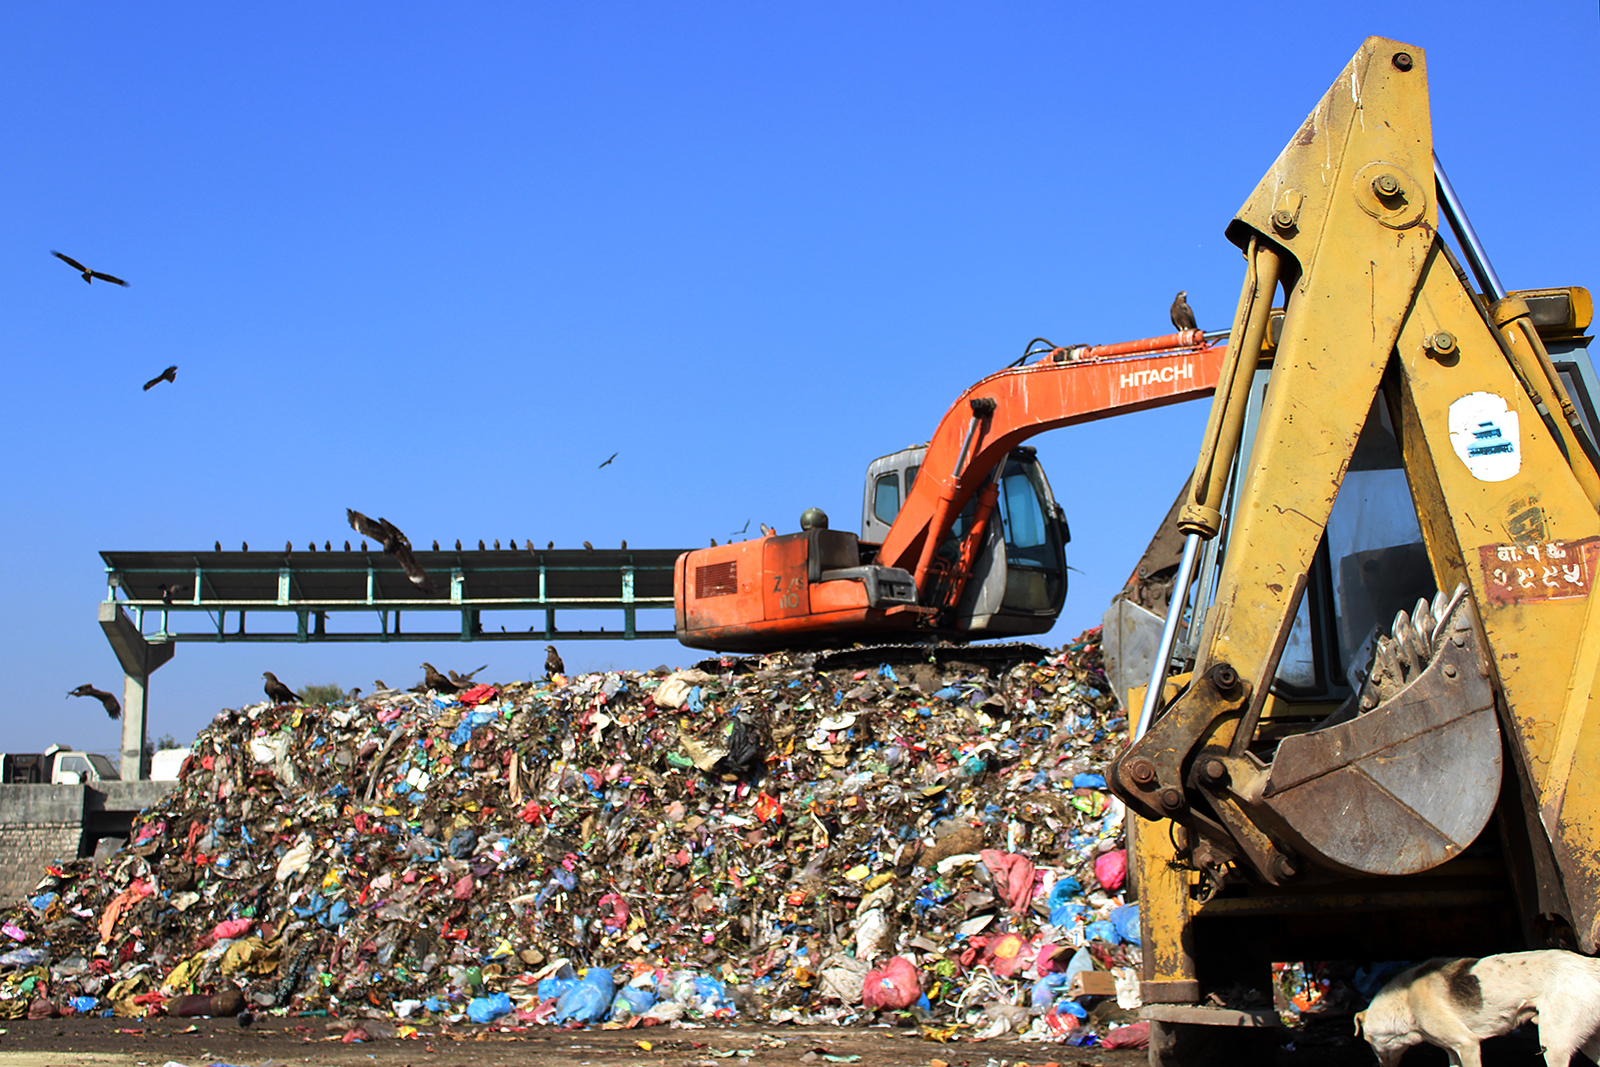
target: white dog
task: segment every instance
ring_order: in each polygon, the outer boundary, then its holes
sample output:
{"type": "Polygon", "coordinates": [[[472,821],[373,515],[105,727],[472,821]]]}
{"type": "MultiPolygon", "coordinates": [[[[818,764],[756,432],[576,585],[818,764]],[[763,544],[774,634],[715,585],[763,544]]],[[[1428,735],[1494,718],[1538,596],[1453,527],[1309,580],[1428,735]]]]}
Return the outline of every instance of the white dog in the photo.
{"type": "Polygon", "coordinates": [[[1434,959],[1400,973],[1373,998],[1367,1009],[1355,1016],[1356,1032],[1370,1043],[1382,1067],[1396,1067],[1407,1049],[1424,1041],[1446,1049],[1452,1063],[1464,1067],[1481,1067],[1479,1042],[1487,1037],[1507,1034],[1528,1021],[1537,1021],[1547,1067],[1568,1067],[1575,1049],[1600,1063],[1600,960],[1561,950],[1541,950],[1490,956],[1479,959],[1434,959]]]}

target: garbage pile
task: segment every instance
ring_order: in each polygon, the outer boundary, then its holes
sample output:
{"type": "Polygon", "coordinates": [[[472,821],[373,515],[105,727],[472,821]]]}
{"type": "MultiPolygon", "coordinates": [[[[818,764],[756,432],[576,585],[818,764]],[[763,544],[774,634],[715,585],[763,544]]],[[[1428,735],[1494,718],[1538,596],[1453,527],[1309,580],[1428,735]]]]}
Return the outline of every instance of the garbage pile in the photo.
{"type": "Polygon", "coordinates": [[[899,1013],[934,1037],[1020,1035],[1089,1044],[1137,1009],[1138,907],[1124,903],[1123,809],[1101,772],[1125,737],[1126,722],[1106,687],[1097,628],[1043,659],[1003,669],[916,660],[824,669],[807,654],[706,662],[703,669],[605,672],[441,693],[386,691],[330,707],[264,704],[223,712],[199,735],[173,794],[137,819],[127,846],[109,858],[51,866],[28,901],[0,918],[0,1017],[59,1013],[326,1014],[377,1035],[446,1020],[521,1025],[865,1021],[899,1013]]]}

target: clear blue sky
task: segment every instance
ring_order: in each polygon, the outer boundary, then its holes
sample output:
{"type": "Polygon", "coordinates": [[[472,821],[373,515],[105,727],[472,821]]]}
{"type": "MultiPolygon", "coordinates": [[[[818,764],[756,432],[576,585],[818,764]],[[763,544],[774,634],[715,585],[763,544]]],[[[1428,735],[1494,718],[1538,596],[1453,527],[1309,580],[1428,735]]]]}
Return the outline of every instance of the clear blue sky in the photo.
{"type": "MultiPolygon", "coordinates": [[[[805,506],[822,505],[841,529],[858,527],[862,474],[869,459],[925,439],[960,389],[1018,356],[1029,337],[1101,343],[1166,332],[1171,294],[1185,287],[1204,327],[1227,327],[1242,268],[1223,226],[1366,35],[1384,33],[1428,50],[1437,148],[1507,285],[1600,284],[1596,263],[1596,6],[1571,4],[911,4],[907,3],[11,5],[0,19],[0,95],[6,100],[0,266],[9,404],[0,435],[9,458],[0,528],[10,590],[0,620],[7,751],[63,744],[114,751],[120,734],[95,704],[61,696],[82,681],[121,693],[121,672],[94,618],[105,580],[97,552],[344,541],[346,506],[391,517],[419,544],[513,537],[567,545],[699,546],[752,520],[792,529],[805,506]],[[50,249],[132,281],[132,289],[83,284],[50,249]],[[174,362],[178,381],[143,394],[140,384],[174,362]]],[[[1073,525],[1073,587],[1052,644],[1097,623],[1194,460],[1204,403],[1037,438],[1042,458],[1073,525]]],[[[153,677],[150,732],[187,738],[219,709],[258,700],[263,669],[291,683],[414,683],[421,659],[507,681],[538,674],[543,643],[467,646],[186,645],[153,677]]],[[[645,667],[697,658],[674,643],[564,644],[569,668],[645,667]]]]}

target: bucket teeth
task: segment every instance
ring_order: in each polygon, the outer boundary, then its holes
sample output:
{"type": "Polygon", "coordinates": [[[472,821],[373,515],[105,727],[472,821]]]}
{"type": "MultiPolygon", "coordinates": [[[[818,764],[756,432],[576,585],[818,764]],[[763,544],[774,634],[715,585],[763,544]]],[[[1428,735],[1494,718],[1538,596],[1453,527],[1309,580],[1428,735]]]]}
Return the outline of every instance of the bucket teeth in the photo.
{"type": "Polygon", "coordinates": [[[1366,683],[1362,687],[1359,703],[1362,711],[1368,711],[1392,697],[1424,671],[1438,652],[1446,623],[1466,594],[1465,584],[1458,586],[1448,598],[1442,591],[1431,600],[1419,599],[1409,613],[1402,609],[1396,615],[1389,635],[1380,636],[1375,643],[1372,663],[1366,683]]]}

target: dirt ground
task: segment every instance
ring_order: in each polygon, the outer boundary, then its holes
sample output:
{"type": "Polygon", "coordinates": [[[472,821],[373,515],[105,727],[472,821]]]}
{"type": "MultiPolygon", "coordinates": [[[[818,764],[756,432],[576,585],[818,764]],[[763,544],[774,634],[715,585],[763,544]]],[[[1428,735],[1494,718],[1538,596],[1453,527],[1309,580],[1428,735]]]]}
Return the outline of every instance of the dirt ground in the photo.
{"type": "MultiPolygon", "coordinates": [[[[940,1043],[924,1040],[915,1029],[758,1026],[613,1030],[501,1029],[489,1026],[429,1027],[413,1038],[341,1043],[342,1027],[322,1019],[260,1019],[246,1030],[231,1020],[161,1018],[129,1020],[74,1017],[64,1019],[7,1022],[0,1029],[0,1067],[212,1067],[284,1067],[303,1063],[327,1067],[596,1067],[748,1067],[818,1067],[853,1063],[868,1067],[1084,1067],[1145,1067],[1148,1054],[1142,1050],[1117,1050],[1001,1040],[940,1043]]],[[[1295,1034],[1258,1061],[1262,1067],[1372,1067],[1377,1061],[1365,1044],[1346,1037],[1341,1033],[1295,1034]]],[[[1543,1067],[1535,1034],[1519,1034],[1484,1043],[1485,1067],[1543,1067]]],[[[1442,1067],[1448,1062],[1442,1051],[1426,1046],[1408,1052],[1404,1067],[1442,1067]]],[[[1235,1057],[1230,1067],[1256,1067],[1235,1057]]]]}
{"type": "Polygon", "coordinates": [[[704,1029],[556,1030],[543,1026],[508,1032],[491,1027],[431,1027],[414,1038],[340,1043],[341,1028],[329,1032],[323,1020],[262,1019],[246,1030],[229,1020],[160,1018],[147,1020],[67,1019],[7,1022],[0,1038],[0,1067],[56,1067],[71,1064],[93,1067],[162,1067],[169,1062],[195,1067],[221,1063],[246,1067],[307,1063],[327,1067],[524,1067],[530,1063],[555,1067],[727,1067],[755,1063],[768,1067],[854,1063],[869,1067],[929,1067],[939,1060],[953,1067],[1036,1067],[1053,1061],[1066,1067],[1141,1067],[1147,1060],[1144,1051],[1097,1049],[995,1040],[944,1044],[923,1040],[916,1030],[802,1027],[709,1027],[704,1029]]]}

